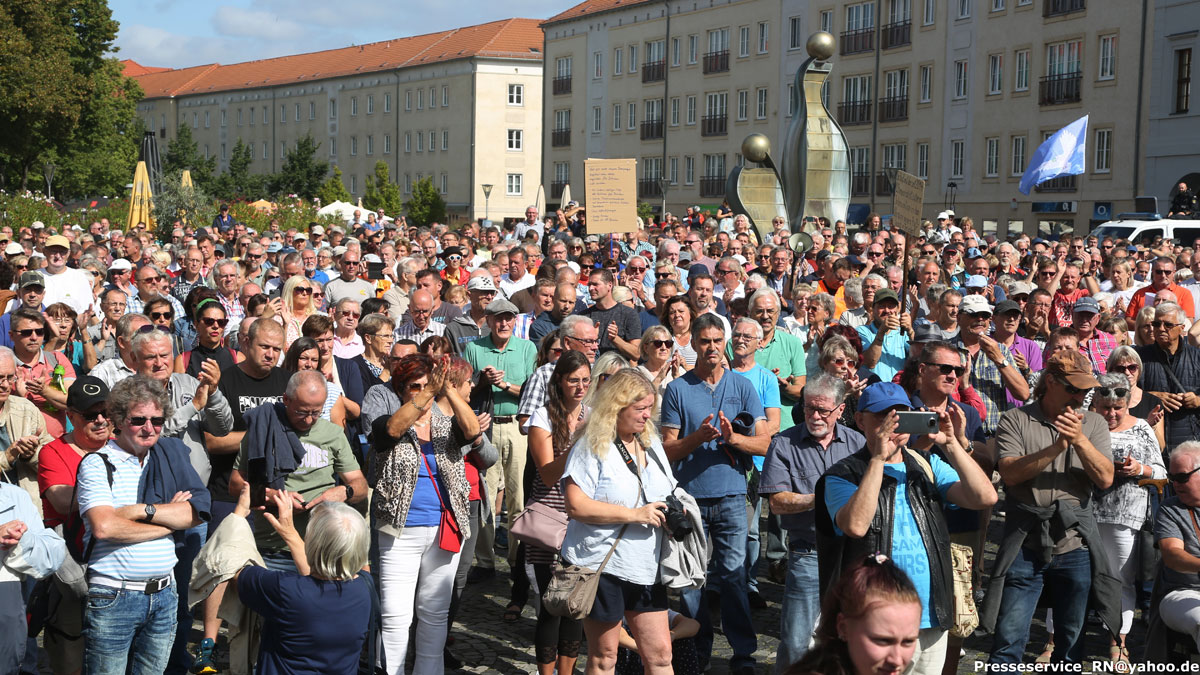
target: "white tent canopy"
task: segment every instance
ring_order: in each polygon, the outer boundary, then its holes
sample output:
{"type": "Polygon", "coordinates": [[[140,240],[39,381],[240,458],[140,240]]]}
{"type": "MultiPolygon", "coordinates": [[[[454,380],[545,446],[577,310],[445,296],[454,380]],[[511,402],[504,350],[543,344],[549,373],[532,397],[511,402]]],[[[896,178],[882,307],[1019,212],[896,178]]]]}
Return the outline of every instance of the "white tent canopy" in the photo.
{"type": "MultiPolygon", "coordinates": [[[[344,221],[350,221],[353,217],[355,210],[361,210],[364,221],[367,214],[371,213],[370,209],[352,203],[341,201],[336,201],[321,208],[318,212],[319,216],[333,215],[344,221]]],[[[385,215],[380,219],[384,222],[391,222],[394,218],[385,215]]]]}

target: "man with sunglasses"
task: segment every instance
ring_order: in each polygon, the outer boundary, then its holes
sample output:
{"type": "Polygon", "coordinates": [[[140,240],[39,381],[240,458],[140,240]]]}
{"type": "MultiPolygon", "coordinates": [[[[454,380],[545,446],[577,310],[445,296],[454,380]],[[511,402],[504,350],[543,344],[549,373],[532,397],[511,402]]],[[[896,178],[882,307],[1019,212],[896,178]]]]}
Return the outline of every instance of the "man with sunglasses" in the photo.
{"type": "Polygon", "coordinates": [[[1131,297],[1125,312],[1128,320],[1132,323],[1136,318],[1138,311],[1145,306],[1153,306],[1156,295],[1166,290],[1173,292],[1178,299],[1178,304],[1187,318],[1191,319],[1195,317],[1194,301],[1191,292],[1174,282],[1176,264],[1171,258],[1159,257],[1151,263],[1150,268],[1149,285],[1137,290],[1131,297]]]}
{"type": "Polygon", "coordinates": [[[959,318],[960,328],[958,336],[950,340],[955,347],[965,349],[969,356],[971,365],[969,381],[983,399],[986,415],[983,421],[984,432],[990,435],[994,433],[1003,412],[1010,408],[1009,393],[1017,402],[1027,400],[1029,395],[1028,384],[1007,347],[990,336],[992,307],[982,295],[967,295],[961,301],[959,318]]]}
{"type": "Polygon", "coordinates": [[[1138,384],[1144,390],[1160,398],[1166,411],[1164,426],[1168,454],[1176,445],[1200,435],[1200,396],[1195,392],[1200,391],[1200,349],[1192,345],[1184,333],[1184,316],[1179,304],[1166,303],[1155,306],[1155,317],[1152,322],[1154,344],[1135,348],[1144,363],[1138,384]]]}
{"type": "MultiPolygon", "coordinates": [[[[1154,536],[1162,555],[1162,564],[1160,573],[1162,597],[1158,611],[1164,625],[1196,640],[1200,649],[1200,614],[1197,610],[1200,600],[1200,536],[1195,525],[1200,504],[1200,476],[1196,475],[1200,468],[1200,441],[1191,440],[1180,445],[1170,455],[1167,475],[1176,494],[1160,504],[1154,525],[1154,536]]],[[[1166,661],[1166,654],[1154,654],[1148,649],[1146,655],[1148,662],[1166,661]]]]}
{"type": "Polygon", "coordinates": [[[1004,413],[996,432],[997,469],[1007,488],[1005,531],[991,575],[990,590],[980,614],[982,626],[995,633],[990,664],[1021,664],[1034,614],[1044,587],[1048,589],[1056,627],[1052,662],[1081,663],[1084,656],[1084,621],[1090,600],[1108,627],[1120,628],[1120,584],[1110,571],[1104,542],[1100,539],[1092,508],[1092,493],[1111,487],[1115,474],[1109,429],[1101,416],[1082,407],[1086,395],[1098,384],[1087,358],[1076,351],[1060,351],[1048,357],[1032,403],[1004,413]]]}
{"type": "Polygon", "coordinates": [[[359,302],[369,298],[375,297],[375,285],[371,282],[359,278],[359,273],[364,270],[361,266],[361,254],[359,249],[346,249],[339,261],[340,276],[329,281],[325,286],[325,292],[327,306],[333,306],[343,298],[351,298],[359,302]]]}
{"type": "Polygon", "coordinates": [[[66,391],[76,377],[73,365],[61,352],[50,352],[43,349],[48,328],[44,315],[30,309],[20,309],[13,313],[10,334],[16,359],[18,378],[14,391],[18,396],[28,399],[40,409],[45,420],[47,432],[53,437],[61,436],[65,429],[66,391]],[[54,372],[60,366],[64,371],[61,378],[54,377],[54,372]]]}
{"type": "Polygon", "coordinates": [[[176,316],[185,316],[182,304],[179,300],[168,294],[164,295],[160,292],[162,279],[165,275],[160,269],[153,265],[143,265],[135,272],[135,280],[137,291],[134,295],[128,297],[126,303],[126,313],[142,313],[146,304],[155,298],[163,297],[169,301],[176,316]]]}

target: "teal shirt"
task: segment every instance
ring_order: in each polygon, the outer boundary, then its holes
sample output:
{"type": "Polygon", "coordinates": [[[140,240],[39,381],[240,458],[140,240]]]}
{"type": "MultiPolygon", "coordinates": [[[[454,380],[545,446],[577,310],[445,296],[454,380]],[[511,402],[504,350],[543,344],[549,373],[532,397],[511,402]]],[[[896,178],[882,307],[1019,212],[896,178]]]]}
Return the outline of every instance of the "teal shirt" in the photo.
{"type": "MultiPolygon", "coordinates": [[[[489,365],[504,372],[504,382],[522,387],[536,369],[537,349],[531,341],[514,337],[509,339],[502,351],[496,347],[490,335],[468,344],[463,353],[463,357],[477,373],[489,365]]],[[[517,415],[520,400],[519,396],[489,384],[492,388],[494,404],[493,414],[497,416],[517,415]]]]}
{"type": "MultiPolygon", "coordinates": [[[[755,353],[755,363],[771,373],[777,368],[779,378],[806,376],[806,356],[802,341],[776,326],[771,343],[761,346],[755,353]]],[[[796,422],[793,418],[793,409],[800,401],[787,395],[780,385],[780,432],[793,427],[796,422]]],[[[733,362],[732,343],[727,345],[727,357],[733,362]]]]}

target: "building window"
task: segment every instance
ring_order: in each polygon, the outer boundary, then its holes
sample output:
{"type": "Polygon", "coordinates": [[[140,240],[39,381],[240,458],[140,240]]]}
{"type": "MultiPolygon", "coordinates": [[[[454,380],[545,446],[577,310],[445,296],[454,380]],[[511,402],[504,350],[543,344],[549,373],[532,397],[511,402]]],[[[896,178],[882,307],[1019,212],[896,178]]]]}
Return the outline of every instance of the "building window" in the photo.
{"type": "Polygon", "coordinates": [[[424,151],[424,134],[421,132],[415,132],[416,144],[416,150],[418,153],[424,151]]]}
{"type": "Polygon", "coordinates": [[[391,154],[392,150],[392,145],[391,138],[390,134],[384,134],[384,155],[391,154]]]}
{"type": "Polygon", "coordinates": [[[412,150],[412,137],[411,132],[406,132],[404,138],[404,152],[409,154],[412,150]]]}
{"type": "Polygon", "coordinates": [[[329,137],[329,153],[331,157],[336,157],[336,137],[329,137]]]}
{"type": "Polygon", "coordinates": [[[750,54],[750,44],[751,30],[749,26],[743,26],[739,28],[739,44],[738,57],[748,57],[750,54]]]}
{"type": "Polygon", "coordinates": [[[351,156],[356,156],[358,152],[358,142],[356,136],[351,136],[350,138],[351,142],[351,146],[350,151],[351,156]]]}
{"type": "Polygon", "coordinates": [[[820,21],[821,30],[832,33],[833,31],[833,10],[825,10],[821,12],[819,17],[820,21]]]}
{"type": "Polygon", "coordinates": [[[699,36],[694,34],[688,36],[688,63],[693,64],[697,63],[698,57],[699,36]]]}
{"type": "Polygon", "coordinates": [[[958,99],[962,99],[967,97],[969,89],[968,72],[968,60],[960,60],[955,62],[955,87],[954,98],[958,99]]]}
{"type": "Polygon", "coordinates": [[[917,146],[917,177],[923,179],[928,179],[929,143],[919,143],[917,146]]]}
{"type": "Polygon", "coordinates": [[[417,103],[416,108],[418,111],[424,109],[424,89],[416,89],[417,99],[417,103]]]}
{"type": "Polygon", "coordinates": [[[621,104],[613,104],[613,131],[621,131],[622,108],[621,104]]]}
{"type": "Polygon", "coordinates": [[[1109,80],[1115,77],[1115,70],[1117,39],[1117,35],[1105,35],[1100,37],[1099,52],[1098,80],[1109,80]]]}
{"type": "Polygon", "coordinates": [[[673,185],[678,183],[678,157],[671,157],[668,161],[668,173],[667,178],[669,183],[673,185]]]}
{"type": "Polygon", "coordinates": [[[316,106],[315,102],[309,102],[309,120],[315,120],[316,110],[316,106]]]}
{"type": "Polygon", "coordinates": [[[570,121],[571,113],[571,109],[565,109],[563,110],[558,110],[554,111],[555,121],[554,131],[569,131],[571,126],[570,121]]]}
{"type": "Polygon", "coordinates": [[[681,43],[680,38],[672,38],[671,44],[672,54],[672,59],[671,66],[679,66],[681,57],[681,43]]]}
{"type": "Polygon", "coordinates": [[[508,173],[506,181],[506,194],[512,196],[520,196],[522,192],[523,175],[518,173],[508,173]]]}
{"type": "Polygon", "coordinates": [[[366,101],[366,113],[369,115],[374,113],[374,108],[373,95],[368,95],[366,101]]]}
{"type": "Polygon", "coordinates": [[[294,105],[294,121],[298,122],[301,121],[301,107],[299,103],[294,105]]]}
{"type": "Polygon", "coordinates": [[[1005,0],[991,0],[991,12],[997,12],[1005,10],[1005,0]]]}
{"type": "Polygon", "coordinates": [[[1190,76],[1192,65],[1192,48],[1188,48],[1175,51],[1175,76],[1174,99],[1174,114],[1180,114],[1189,112],[1190,106],[1190,76]]]}
{"type": "Polygon", "coordinates": [[[1019,50],[1015,52],[1015,64],[1014,91],[1028,91],[1029,87],[1030,71],[1030,50],[1026,49],[1024,50],[1019,50]]]}
{"type": "Polygon", "coordinates": [[[373,155],[373,135],[368,135],[366,139],[366,153],[368,156],[373,155]]]}
{"type": "Polygon", "coordinates": [[[843,81],[843,102],[848,103],[861,103],[870,102],[872,97],[872,75],[857,75],[845,77],[843,81]]]}
{"type": "Polygon", "coordinates": [[[412,94],[411,90],[405,90],[405,111],[412,111],[412,94]]]}
{"type": "Polygon", "coordinates": [[[269,155],[268,146],[267,142],[263,141],[261,145],[262,151],[262,159],[265,160],[269,159],[269,155]]]}
{"type": "MultiPolygon", "coordinates": [[[[268,106],[262,106],[262,124],[265,125],[269,124],[269,117],[268,106]]],[[[192,119],[195,121],[195,118],[192,119]]]]}
{"type": "Polygon", "coordinates": [[[760,88],[756,90],[756,119],[766,119],[767,115],[768,88],[760,88]]]}
{"type": "Polygon", "coordinates": [[[436,131],[429,131],[429,140],[428,147],[430,152],[434,152],[436,149],[436,131]]]}
{"type": "Polygon", "coordinates": [[[803,31],[802,21],[802,17],[795,16],[789,18],[789,50],[794,50],[802,48],[805,44],[806,38],[803,31]]]}
{"type": "Polygon", "coordinates": [[[508,104],[514,106],[523,106],[523,84],[508,84],[508,104]]]}
{"type": "Polygon", "coordinates": [[[936,0],[924,0],[924,4],[922,21],[922,25],[927,26],[933,25],[935,23],[936,11],[936,0]]]}
{"type": "Polygon", "coordinates": [[[1112,129],[1097,129],[1095,138],[1094,173],[1108,173],[1111,171],[1112,129]]]}
{"type": "MultiPolygon", "coordinates": [[[[279,157],[281,160],[286,158],[286,141],[280,141],[280,148],[279,157]]],[[[206,147],[206,158],[207,156],[207,145],[206,147]]]]}
{"type": "Polygon", "coordinates": [[[1081,72],[1081,58],[1082,42],[1077,40],[1047,45],[1047,64],[1046,75],[1051,76],[1076,74],[1081,72]]]}
{"type": "Polygon", "coordinates": [[[690,185],[694,184],[695,172],[695,163],[694,156],[686,156],[684,166],[684,181],[685,185],[690,185]]]}
{"type": "Polygon", "coordinates": [[[209,111],[205,111],[204,116],[204,124],[205,128],[210,128],[210,113],[209,111]]]}
{"type": "Polygon", "coordinates": [[[1011,143],[1011,176],[1019,176],[1023,174],[1025,167],[1025,158],[1026,136],[1013,136],[1011,143]]]}
{"type": "Polygon", "coordinates": [[[351,193],[357,193],[357,175],[355,174],[350,175],[351,183],[350,189],[351,193]]]}
{"type": "Polygon", "coordinates": [[[904,142],[895,144],[887,144],[882,146],[883,160],[882,168],[893,168],[901,170],[906,170],[907,166],[906,162],[907,146],[904,142]]]}
{"type": "Polygon", "coordinates": [[[758,25],[758,48],[757,50],[759,54],[764,54],[768,52],[769,44],[769,23],[765,22],[760,22],[758,25]]]}
{"type": "Polygon", "coordinates": [[[570,79],[572,74],[572,69],[573,61],[572,57],[561,57],[556,59],[556,67],[557,77],[562,78],[570,79]]]}
{"type": "Polygon", "coordinates": [[[737,106],[736,113],[738,122],[748,119],[748,103],[749,91],[744,89],[737,91],[737,106]]]}
{"type": "Polygon", "coordinates": [[[220,126],[225,127],[227,122],[226,121],[226,110],[222,109],[220,112],[220,126]]]}
{"type": "Polygon", "coordinates": [[[951,151],[952,155],[951,162],[951,178],[962,178],[964,174],[965,150],[965,143],[961,140],[951,140],[951,151]]]}
{"type": "Polygon", "coordinates": [[[392,110],[392,98],[390,93],[385,93],[384,98],[384,113],[390,113],[392,110]]]}
{"type": "Polygon", "coordinates": [[[601,78],[603,73],[603,52],[595,52],[593,56],[594,64],[594,68],[593,77],[597,79],[601,78]]]}
{"type": "Polygon", "coordinates": [[[226,160],[227,158],[227,147],[225,143],[221,143],[221,160],[226,160]]]}
{"type": "Polygon", "coordinates": [[[679,97],[675,97],[670,100],[670,122],[671,126],[678,126],[680,122],[680,101],[679,97]]]}
{"type": "Polygon", "coordinates": [[[443,130],[441,133],[441,149],[444,151],[448,150],[449,142],[449,134],[448,130],[443,130]]]}
{"type": "MultiPolygon", "coordinates": [[[[237,126],[241,127],[243,123],[243,113],[242,109],[237,109],[237,126]]],[[[150,120],[153,120],[152,116],[150,120]]]]}
{"type": "Polygon", "coordinates": [[[920,77],[919,102],[928,104],[931,100],[932,78],[932,66],[926,65],[920,67],[920,77]]]}
{"type": "Polygon", "coordinates": [[[350,113],[352,117],[357,116],[358,112],[358,104],[357,97],[351,97],[351,109],[350,113]]]}
{"type": "Polygon", "coordinates": [[[1001,54],[993,54],[989,56],[989,66],[988,81],[989,85],[988,94],[1000,94],[1002,91],[1002,81],[1003,63],[1001,54]]]}
{"type": "Polygon", "coordinates": [[[410,174],[406,173],[404,177],[404,191],[407,195],[411,193],[412,185],[412,180],[410,174]]]}
{"type": "Polygon", "coordinates": [[[638,58],[638,45],[632,44],[628,46],[629,54],[629,73],[633,73],[637,71],[639,63],[638,58]]]}
{"type": "Polygon", "coordinates": [[[870,177],[870,147],[853,147],[849,149],[852,176],[863,176],[870,177]]]}
{"type": "Polygon", "coordinates": [[[963,19],[970,18],[971,14],[972,6],[975,0],[957,0],[957,19],[963,19]]]}
{"type": "Polygon", "coordinates": [[[554,182],[564,184],[569,183],[570,166],[568,162],[556,162],[554,166],[554,182]]]}
{"type": "Polygon", "coordinates": [[[429,105],[430,109],[438,107],[437,106],[435,95],[435,87],[429,87],[429,105]]]}
{"type": "Polygon", "coordinates": [[[441,103],[442,107],[448,107],[449,103],[449,85],[443,85],[441,92],[441,103]]]}
{"type": "Polygon", "coordinates": [[[637,115],[637,105],[634,101],[627,104],[627,129],[632,130],[636,129],[637,115]]]}
{"type": "Polygon", "coordinates": [[[999,173],[999,145],[1000,139],[995,137],[985,139],[986,147],[986,156],[985,177],[997,177],[999,173]]]}
{"type": "Polygon", "coordinates": [[[689,95],[686,100],[686,124],[691,125],[696,124],[697,112],[697,97],[694,95],[689,95]]]}
{"type": "Polygon", "coordinates": [[[600,133],[602,129],[602,110],[600,106],[595,106],[592,108],[593,124],[593,133],[600,133]]]}
{"type": "Polygon", "coordinates": [[[867,2],[846,6],[846,30],[850,31],[865,30],[874,26],[874,2],[867,2]]]}
{"type": "Polygon", "coordinates": [[[623,73],[623,65],[624,47],[619,47],[613,50],[613,75],[619,75],[623,73]]]}

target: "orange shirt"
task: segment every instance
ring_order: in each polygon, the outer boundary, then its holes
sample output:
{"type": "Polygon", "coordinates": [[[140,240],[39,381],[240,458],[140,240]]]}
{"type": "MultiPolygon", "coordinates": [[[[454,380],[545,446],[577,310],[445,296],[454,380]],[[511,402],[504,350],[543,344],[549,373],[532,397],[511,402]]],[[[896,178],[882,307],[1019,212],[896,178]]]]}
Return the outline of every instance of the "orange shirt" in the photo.
{"type": "MultiPolygon", "coordinates": [[[[1194,302],[1190,291],[1172,282],[1166,289],[1171,291],[1178,299],[1178,303],[1190,320],[1195,318],[1194,302]]],[[[1147,303],[1145,297],[1148,293],[1156,295],[1158,291],[1154,290],[1152,286],[1147,286],[1140,289],[1133,294],[1126,310],[1127,319],[1131,322],[1135,321],[1138,311],[1147,303]]]]}

